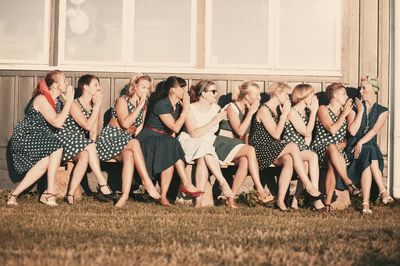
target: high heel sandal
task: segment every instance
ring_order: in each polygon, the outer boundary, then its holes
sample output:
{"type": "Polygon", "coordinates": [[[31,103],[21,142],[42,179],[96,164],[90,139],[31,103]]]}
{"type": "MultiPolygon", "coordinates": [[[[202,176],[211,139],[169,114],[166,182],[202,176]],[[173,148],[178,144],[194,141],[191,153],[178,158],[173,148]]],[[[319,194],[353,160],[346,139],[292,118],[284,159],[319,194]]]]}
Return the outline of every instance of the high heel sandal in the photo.
{"type": "Polygon", "coordinates": [[[97,195],[95,194],[98,200],[102,202],[106,202],[110,201],[114,202],[118,200],[118,197],[116,193],[112,191],[110,187],[106,184],[104,185],[98,185],[97,190],[97,195]],[[108,194],[103,193],[101,189],[102,187],[106,187],[112,192],[108,194]]]}
{"type": "Polygon", "coordinates": [[[10,193],[9,192],[7,199],[6,205],[10,207],[18,206],[17,199],[18,195],[17,195],[10,193]],[[15,201],[10,200],[13,199],[14,197],[15,201]]]}
{"type": "Polygon", "coordinates": [[[66,194],[65,198],[64,196],[64,201],[70,205],[74,205],[75,203],[74,195],[69,194],[66,194]],[[72,197],[72,201],[69,201],[68,197],[72,197]]]}
{"type": "Polygon", "coordinates": [[[180,192],[181,192],[187,196],[190,197],[197,197],[201,196],[204,192],[200,191],[194,191],[192,192],[188,190],[181,184],[179,190],[180,188],[180,192]]]}
{"type": "MultiPolygon", "coordinates": [[[[362,212],[362,214],[372,214],[372,210],[368,208],[369,209],[364,209],[364,207],[363,207],[362,212]]],[[[367,206],[369,207],[369,203],[368,202],[364,202],[363,201],[362,206],[367,206]]]]}
{"type": "Polygon", "coordinates": [[[58,206],[55,199],[56,199],[57,194],[55,194],[47,192],[43,192],[41,196],[40,197],[39,202],[48,206],[55,207],[53,206],[58,206]],[[52,198],[54,198],[54,201],[50,200],[52,201],[48,200],[52,198]],[[46,196],[47,195],[49,196],[46,196]]]}
{"type": "Polygon", "coordinates": [[[320,195],[315,196],[311,195],[308,191],[305,191],[306,196],[308,196],[312,202],[319,200],[323,200],[324,199],[326,195],[322,193],[318,194],[320,195]]]}
{"type": "Polygon", "coordinates": [[[388,196],[384,197],[383,198],[382,194],[388,191],[386,189],[384,190],[383,191],[379,193],[379,196],[381,201],[384,205],[388,205],[394,203],[394,199],[388,194],[388,196]]]}
{"type": "Polygon", "coordinates": [[[349,183],[351,184],[346,185],[347,190],[349,191],[350,195],[356,197],[360,197],[361,195],[361,190],[356,187],[353,183],[349,183]]]}

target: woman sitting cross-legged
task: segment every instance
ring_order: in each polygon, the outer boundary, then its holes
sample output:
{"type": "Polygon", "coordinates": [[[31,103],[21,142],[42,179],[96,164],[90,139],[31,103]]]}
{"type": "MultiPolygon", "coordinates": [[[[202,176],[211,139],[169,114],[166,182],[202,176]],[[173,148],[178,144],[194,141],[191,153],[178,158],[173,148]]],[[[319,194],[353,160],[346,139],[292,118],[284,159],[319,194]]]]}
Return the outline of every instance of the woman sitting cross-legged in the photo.
{"type": "Polygon", "coordinates": [[[316,135],[310,147],[319,155],[320,166],[327,165],[326,184],[326,195],[325,203],[328,211],[331,211],[331,204],[335,188],[347,188],[352,196],[360,195],[360,191],[352,182],[347,173],[348,158],[344,150],[346,146],[346,138],[347,131],[353,136],[360,126],[363,109],[360,101],[356,98],[356,107],[358,111],[357,116],[352,109],[352,100],[348,98],[345,87],[340,83],[332,83],[326,89],[326,93],[329,103],[327,106],[321,105],[318,110],[317,131],[316,135]],[[337,179],[335,173],[341,177],[337,179]]]}
{"type": "MultiPolygon", "coordinates": [[[[66,120],[63,127],[57,132],[57,136],[64,147],[63,161],[72,159],[76,162],[72,172],[71,177],[67,193],[65,199],[69,204],[75,204],[74,194],[87,170],[88,164],[98,182],[98,194],[95,196],[101,201],[115,201],[117,196],[108,186],[106,180],[101,172],[100,165],[95,142],[97,134],[97,129],[100,111],[101,99],[102,99],[101,88],[97,77],[90,75],[83,75],[78,82],[78,87],[82,95],[73,102],[70,110],[70,114],[66,120]]],[[[63,103],[57,102],[57,110],[61,107],[63,103]]]]}
{"type": "MultiPolygon", "coordinates": [[[[228,198],[233,198],[232,192],[220,169],[220,162],[214,146],[214,142],[216,138],[215,134],[218,130],[220,121],[226,117],[226,111],[221,109],[216,103],[216,90],[214,82],[206,80],[201,80],[196,85],[191,87],[189,91],[191,102],[186,118],[184,131],[179,134],[178,138],[185,153],[186,162],[196,160],[196,185],[200,190],[204,190],[208,179],[210,170],[220,185],[222,194],[228,198]]],[[[202,207],[202,196],[196,197],[196,207],[202,207]]]]}
{"type": "Polygon", "coordinates": [[[111,110],[112,117],[107,126],[102,131],[99,137],[97,144],[100,160],[105,161],[113,159],[123,163],[122,172],[122,194],[115,205],[118,209],[124,207],[128,199],[131,189],[135,166],[141,178],[142,185],[150,196],[155,199],[159,199],[160,195],[156,189],[149,175],[139,141],[133,137],[142,129],[147,107],[146,102],[152,88],[152,80],[148,75],[138,74],[130,80],[129,86],[124,90],[125,94],[118,98],[111,110]]]}
{"type": "Polygon", "coordinates": [[[174,169],[176,169],[181,180],[181,185],[180,190],[189,196],[198,197],[204,193],[196,188],[186,174],[184,161],[185,155],[180,143],[173,135],[179,133],[186,119],[190,103],[189,95],[184,91],[187,84],[185,80],[179,77],[171,76],[158,84],[154,93],[156,102],[149,109],[145,125],[137,137],[140,142],[144,155],[148,172],[153,179],[160,173],[161,185],[161,196],[160,203],[165,206],[170,206],[167,194],[171,181],[173,177],[174,169]]]}
{"type": "Polygon", "coordinates": [[[276,205],[281,211],[288,211],[284,201],[288,185],[291,179],[294,168],[305,188],[312,200],[320,200],[324,196],[313,186],[308,177],[303,162],[298,145],[292,142],[289,143],[280,139],[282,134],[290,111],[290,102],[288,96],[288,92],[290,88],[286,83],[280,82],[275,82],[268,87],[267,92],[270,98],[258,111],[253,118],[249,139],[256,151],[256,154],[259,164],[261,170],[266,168],[272,164],[282,167],[278,182],[278,193],[276,205]]]}
{"type": "Polygon", "coordinates": [[[347,171],[349,176],[355,184],[360,185],[363,193],[362,213],[367,214],[372,213],[369,205],[370,197],[374,201],[379,194],[382,203],[386,205],[394,202],[394,199],[390,196],[385,187],[382,173],[384,166],[383,156],[377,143],[377,135],[386,123],[388,115],[388,109],[377,103],[377,95],[379,88],[377,81],[368,77],[361,78],[361,87],[360,92],[363,103],[362,104],[364,108],[358,108],[362,116],[361,125],[354,136],[349,139],[346,150],[350,163],[349,167],[347,171]]]}
{"type": "MultiPolygon", "coordinates": [[[[314,93],[314,88],[308,84],[298,84],[293,90],[291,96],[292,104],[294,104],[291,109],[288,116],[288,122],[284,131],[283,137],[284,141],[296,143],[299,146],[300,154],[305,166],[305,168],[314,187],[319,188],[319,167],[317,154],[310,149],[309,144],[311,143],[312,133],[314,128],[316,116],[318,108],[318,100],[314,93]]],[[[298,209],[298,198],[302,191],[302,184],[299,179],[297,186],[291,205],[291,209],[298,209]]],[[[324,205],[321,200],[314,201],[314,206],[317,211],[325,211],[324,205]]]]}
{"type": "MultiPolygon", "coordinates": [[[[227,114],[227,118],[221,121],[219,134],[215,142],[217,153],[220,158],[225,158],[225,160],[232,160],[239,166],[233,179],[232,190],[236,196],[246,177],[250,174],[258,194],[258,198],[261,202],[266,203],[275,200],[273,196],[268,194],[262,185],[260,180],[259,167],[254,147],[247,144],[249,130],[252,117],[257,111],[260,105],[260,89],[257,83],[250,81],[245,81],[235,90],[232,96],[233,102],[226,107],[227,114]]],[[[230,198],[229,202],[231,206],[235,206],[234,198],[230,198]]]]}
{"type": "Polygon", "coordinates": [[[32,97],[25,110],[25,116],[23,120],[18,123],[14,130],[10,141],[11,159],[10,163],[18,174],[24,175],[23,179],[17,187],[8,195],[7,206],[16,206],[18,196],[37,181],[47,172],[47,190],[40,196],[40,202],[50,206],[57,206],[55,190],[55,181],[56,173],[61,161],[63,152],[62,144],[56,136],[55,131],[63,126],[68,114],[73,101],[74,93],[72,88],[65,79],[65,75],[60,71],[55,70],[48,73],[43,80],[39,83],[34,92],[32,97]],[[60,96],[64,97],[65,105],[60,113],[56,113],[55,101],[60,96]]]}

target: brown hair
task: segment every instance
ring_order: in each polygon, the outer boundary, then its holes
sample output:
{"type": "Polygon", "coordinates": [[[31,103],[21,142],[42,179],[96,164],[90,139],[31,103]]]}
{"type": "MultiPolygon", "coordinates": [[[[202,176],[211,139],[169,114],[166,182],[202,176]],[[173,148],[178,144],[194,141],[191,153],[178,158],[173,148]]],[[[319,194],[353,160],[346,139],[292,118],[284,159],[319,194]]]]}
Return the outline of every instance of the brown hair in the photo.
{"type": "Polygon", "coordinates": [[[333,83],[329,85],[328,85],[325,92],[328,100],[329,102],[333,98],[335,93],[339,90],[346,87],[341,83],[333,83]]]}
{"type": "MultiPolygon", "coordinates": [[[[47,73],[44,79],[47,86],[50,90],[50,88],[53,84],[57,82],[57,76],[63,73],[59,70],[54,70],[48,73],[47,73]]],[[[34,97],[40,94],[41,94],[39,86],[39,83],[34,90],[32,94],[32,97],[34,97]]]]}
{"type": "Polygon", "coordinates": [[[256,82],[252,81],[244,81],[239,87],[235,88],[232,94],[232,100],[235,101],[241,100],[248,94],[252,92],[251,87],[255,87],[259,89],[260,88],[258,84],[256,82]]]}
{"type": "Polygon", "coordinates": [[[189,90],[190,100],[191,103],[196,102],[198,101],[200,97],[202,92],[208,89],[211,85],[215,85],[215,82],[208,80],[200,80],[196,85],[192,85],[189,90]]]}
{"type": "Polygon", "coordinates": [[[129,97],[132,97],[134,93],[133,88],[138,85],[141,80],[146,80],[150,82],[151,83],[150,88],[150,92],[152,91],[153,87],[153,81],[151,77],[146,74],[143,74],[141,73],[136,75],[130,79],[129,85],[124,94],[129,97]]]}
{"type": "Polygon", "coordinates": [[[271,97],[284,92],[288,92],[291,88],[290,87],[287,83],[283,82],[274,82],[266,89],[266,93],[271,97]]]}
{"type": "Polygon", "coordinates": [[[311,85],[307,84],[299,84],[297,85],[296,85],[292,92],[291,97],[291,99],[294,104],[298,103],[306,98],[311,94],[314,93],[314,89],[311,85]]]}

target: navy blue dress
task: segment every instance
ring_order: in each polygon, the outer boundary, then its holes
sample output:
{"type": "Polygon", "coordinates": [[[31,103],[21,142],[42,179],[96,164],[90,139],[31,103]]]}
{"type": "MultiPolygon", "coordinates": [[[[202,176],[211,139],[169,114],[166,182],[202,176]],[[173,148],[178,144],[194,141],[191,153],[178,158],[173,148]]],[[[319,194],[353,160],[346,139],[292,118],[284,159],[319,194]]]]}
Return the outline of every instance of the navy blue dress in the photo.
{"type": "Polygon", "coordinates": [[[158,100],[150,112],[143,129],[137,137],[141,145],[145,160],[147,169],[150,176],[154,181],[157,175],[176,163],[180,159],[185,160],[184,155],[185,155],[180,143],[177,139],[171,136],[169,128],[161,121],[159,115],[170,113],[176,121],[177,120],[181,111],[180,105],[175,105],[175,111],[168,97],[158,100]]]}
{"type": "MultiPolygon", "coordinates": [[[[363,144],[361,152],[358,159],[355,159],[352,151],[360,139],[372,128],[373,128],[379,117],[379,115],[389,110],[385,107],[376,103],[371,107],[369,114],[364,111],[361,124],[359,129],[357,133],[354,137],[349,138],[348,145],[345,150],[349,159],[350,163],[347,172],[350,178],[356,186],[360,186],[361,182],[361,177],[362,173],[366,168],[370,166],[373,159],[378,161],[380,171],[383,172],[384,164],[383,156],[379,147],[377,143],[377,136],[375,136],[367,143],[363,144]]],[[[371,190],[371,201],[375,201],[377,199],[379,192],[375,182],[373,182],[371,190]]],[[[367,110],[366,106],[364,101],[364,110],[367,110]]]]}

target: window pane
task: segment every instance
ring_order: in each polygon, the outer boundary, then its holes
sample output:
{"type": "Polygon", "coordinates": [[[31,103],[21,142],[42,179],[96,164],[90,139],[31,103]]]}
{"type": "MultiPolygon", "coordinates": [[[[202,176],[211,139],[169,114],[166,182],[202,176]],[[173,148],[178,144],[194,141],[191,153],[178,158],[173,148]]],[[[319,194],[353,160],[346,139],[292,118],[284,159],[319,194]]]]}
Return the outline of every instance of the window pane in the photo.
{"type": "Polygon", "coordinates": [[[267,65],[269,59],[267,51],[268,45],[268,0],[254,0],[250,1],[236,0],[214,0],[207,3],[212,3],[211,48],[211,55],[210,62],[212,65],[221,64],[267,65]]]}
{"type": "Polygon", "coordinates": [[[336,0],[280,0],[280,5],[279,46],[279,54],[278,65],[281,67],[289,67],[309,69],[333,69],[338,62],[335,62],[336,48],[335,41],[341,36],[337,36],[336,27],[336,20],[339,19],[340,11],[340,1],[336,0]]]}
{"type": "Polygon", "coordinates": [[[191,55],[191,0],[135,0],[135,7],[134,42],[134,61],[144,63],[190,63],[191,55]]]}
{"type": "Polygon", "coordinates": [[[67,2],[65,30],[65,52],[64,59],[68,61],[88,61],[111,62],[121,62],[123,59],[122,55],[123,51],[123,0],[115,0],[111,1],[107,0],[71,0],[67,2]],[[74,4],[84,2],[80,6],[74,4]]]}
{"type": "Polygon", "coordinates": [[[47,63],[46,60],[48,52],[45,49],[44,36],[45,0],[39,0],[35,1],[27,0],[0,0],[0,59],[17,61],[22,60],[30,62],[36,62],[47,63]]]}

